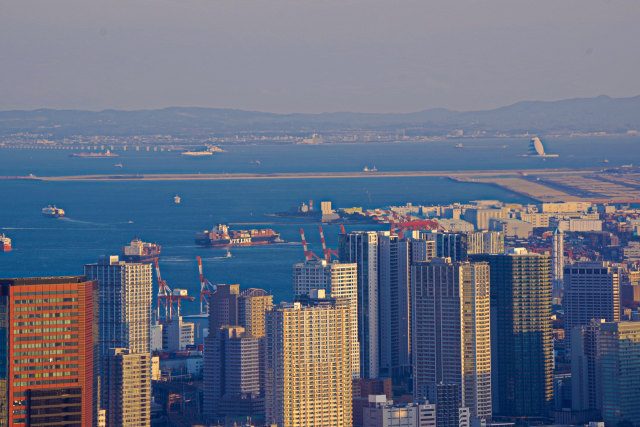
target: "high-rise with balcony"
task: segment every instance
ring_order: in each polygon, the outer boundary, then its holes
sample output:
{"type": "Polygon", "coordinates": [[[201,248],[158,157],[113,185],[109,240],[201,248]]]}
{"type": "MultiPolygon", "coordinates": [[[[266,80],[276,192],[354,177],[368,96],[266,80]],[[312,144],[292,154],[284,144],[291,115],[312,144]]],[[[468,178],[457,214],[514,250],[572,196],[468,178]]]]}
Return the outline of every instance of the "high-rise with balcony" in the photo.
{"type": "Polygon", "coordinates": [[[150,418],[146,410],[127,413],[128,404],[112,406],[111,397],[116,395],[121,387],[126,387],[127,393],[150,397],[151,389],[149,377],[151,367],[148,363],[146,378],[141,378],[137,375],[130,376],[131,370],[127,370],[125,365],[119,372],[123,373],[120,384],[117,377],[107,377],[111,371],[107,370],[106,363],[112,367],[121,362],[127,364],[134,360],[150,360],[150,344],[152,290],[153,286],[151,264],[137,263],[129,263],[119,260],[118,256],[102,256],[97,263],[84,265],[85,276],[99,282],[100,369],[101,377],[101,389],[100,408],[107,410],[106,426],[122,425],[121,420],[128,420],[129,425],[146,426],[150,424],[150,418]],[[114,354],[114,349],[118,349],[119,354],[114,354]]]}
{"type": "Polygon", "coordinates": [[[352,425],[352,376],[350,319],[351,311],[348,302],[323,298],[324,291],[320,290],[305,303],[282,303],[267,314],[266,333],[265,411],[267,424],[291,427],[315,426],[320,427],[343,427],[352,425]]]}
{"type": "Polygon", "coordinates": [[[150,376],[151,357],[149,353],[132,353],[127,349],[111,349],[106,357],[103,365],[104,369],[101,384],[105,389],[105,404],[107,426],[149,426],[151,417],[150,412],[151,397],[150,376]]]}
{"type": "Polygon", "coordinates": [[[492,414],[491,370],[490,304],[489,293],[489,268],[488,263],[452,262],[448,259],[434,258],[430,263],[416,263],[412,266],[413,311],[414,399],[429,397],[429,388],[436,384],[455,384],[459,386],[461,406],[468,407],[473,418],[489,420],[492,414]]]}
{"type": "Polygon", "coordinates": [[[239,284],[218,284],[215,291],[210,297],[209,329],[210,333],[224,326],[235,326],[239,325],[245,328],[247,334],[256,337],[264,337],[265,320],[264,317],[266,311],[270,310],[273,304],[273,296],[263,289],[253,288],[240,290],[239,284]]]}
{"type": "Polygon", "coordinates": [[[364,378],[377,378],[379,374],[379,356],[380,352],[379,345],[380,336],[379,327],[379,297],[378,274],[378,232],[371,232],[358,231],[339,235],[339,258],[341,263],[357,263],[357,293],[358,315],[358,338],[360,349],[360,375],[364,378]]]}
{"type": "Polygon", "coordinates": [[[565,347],[571,355],[572,343],[571,339],[574,328],[588,324],[593,319],[604,319],[609,322],[620,321],[620,289],[619,278],[620,274],[618,268],[610,265],[606,262],[580,262],[564,268],[564,292],[563,303],[564,309],[565,347]]]}
{"type": "Polygon", "coordinates": [[[225,326],[211,332],[206,341],[204,375],[204,414],[212,421],[221,421],[228,417],[247,416],[253,418],[264,417],[264,391],[260,379],[261,356],[259,338],[246,333],[245,328],[238,326],[225,326]]]}
{"type": "Polygon", "coordinates": [[[150,264],[136,263],[129,263],[119,260],[118,256],[102,256],[97,263],[84,265],[85,275],[92,280],[98,280],[99,284],[100,304],[99,312],[100,338],[100,356],[107,356],[111,348],[126,348],[132,353],[150,353],[150,336],[152,291],[153,287],[152,278],[152,268],[150,264]]]}
{"type": "Polygon", "coordinates": [[[352,348],[351,353],[353,377],[356,378],[360,377],[360,350],[358,338],[358,319],[357,315],[358,309],[357,286],[357,263],[341,263],[336,261],[329,263],[324,260],[310,260],[293,265],[293,279],[294,297],[307,296],[311,295],[312,291],[320,289],[325,290],[328,297],[347,300],[351,311],[351,322],[350,329],[352,336],[351,342],[352,348]]]}
{"type": "Polygon", "coordinates": [[[505,417],[532,418],[546,417],[553,399],[553,345],[551,312],[552,300],[551,277],[551,259],[547,256],[528,253],[525,249],[517,248],[501,255],[471,255],[470,260],[488,262],[490,267],[491,329],[492,367],[492,384],[494,413],[505,417]]]}
{"type": "Polygon", "coordinates": [[[60,425],[81,427],[95,424],[96,408],[95,390],[97,381],[94,360],[97,352],[98,336],[97,312],[98,298],[97,282],[87,280],[82,276],[0,279],[0,426],[45,426],[60,425]]]}

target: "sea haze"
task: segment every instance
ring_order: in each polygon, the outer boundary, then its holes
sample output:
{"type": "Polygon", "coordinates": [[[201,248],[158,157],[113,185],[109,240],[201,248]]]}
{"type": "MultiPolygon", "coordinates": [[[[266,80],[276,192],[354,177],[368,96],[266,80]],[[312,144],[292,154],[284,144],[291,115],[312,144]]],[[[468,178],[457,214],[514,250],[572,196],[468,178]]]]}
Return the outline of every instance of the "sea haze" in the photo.
{"type": "MultiPolygon", "coordinates": [[[[303,227],[312,250],[321,253],[316,223],[269,217],[264,214],[285,210],[305,200],[331,200],[335,207],[363,206],[376,207],[407,202],[428,204],[485,199],[498,199],[511,202],[528,202],[525,198],[492,186],[456,183],[445,179],[423,178],[384,178],[281,180],[56,182],[20,180],[0,180],[0,230],[13,239],[14,251],[0,254],[0,277],[81,274],[83,264],[96,261],[101,254],[117,254],[134,236],[164,246],[160,264],[163,276],[172,287],[188,289],[191,295],[198,297],[199,285],[195,257],[203,257],[206,278],[215,283],[239,283],[243,287],[261,287],[273,292],[277,300],[291,299],[291,267],[303,259],[298,228],[303,227]],[[277,231],[290,243],[272,246],[231,248],[232,258],[224,258],[225,250],[197,247],[193,241],[197,231],[210,228],[217,222],[230,223],[232,228],[269,227],[277,231]],[[43,218],[40,209],[51,202],[68,211],[64,219],[43,218]],[[172,202],[176,193],[183,199],[179,206],[172,202]]],[[[29,175],[43,176],[99,173],[118,174],[154,173],[355,171],[374,166],[381,170],[421,170],[508,169],[552,167],[604,167],[600,162],[606,157],[610,167],[630,163],[638,151],[638,138],[546,140],[547,152],[560,154],[559,158],[546,160],[520,157],[527,150],[528,140],[464,140],[417,144],[290,146],[249,146],[225,147],[228,151],[206,159],[184,159],[177,153],[121,153],[121,157],[108,159],[73,159],[64,151],[0,149],[0,175],[29,175]],[[454,148],[458,141],[468,148],[454,148]],[[123,168],[115,168],[114,163],[123,163],[123,168]]],[[[324,226],[329,246],[336,247],[339,225],[324,226]]],[[[195,303],[184,305],[183,313],[196,313],[200,307],[195,303]]],[[[358,225],[346,229],[387,229],[383,226],[358,225]]]]}

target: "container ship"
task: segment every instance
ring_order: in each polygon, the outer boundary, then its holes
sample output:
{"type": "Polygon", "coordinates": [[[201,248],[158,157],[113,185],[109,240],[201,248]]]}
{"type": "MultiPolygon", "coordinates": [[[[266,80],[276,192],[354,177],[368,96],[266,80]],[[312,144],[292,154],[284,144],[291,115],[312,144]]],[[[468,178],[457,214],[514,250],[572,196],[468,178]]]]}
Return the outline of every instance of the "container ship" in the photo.
{"type": "Polygon", "coordinates": [[[280,238],[280,234],[270,229],[234,230],[229,230],[228,226],[223,224],[217,224],[217,226],[211,230],[207,230],[197,233],[195,241],[198,245],[213,247],[242,246],[261,245],[279,243],[284,242],[280,238]]]}
{"type": "Polygon", "coordinates": [[[5,236],[4,234],[0,233],[0,252],[7,252],[11,251],[12,247],[11,244],[11,240],[10,238],[5,236]]]}
{"type": "Polygon", "coordinates": [[[136,238],[131,241],[129,245],[122,247],[122,257],[124,261],[140,263],[151,262],[155,259],[158,258],[161,253],[161,246],[157,244],[144,242],[136,238]]]}
{"type": "Polygon", "coordinates": [[[79,153],[75,153],[70,155],[71,157],[90,158],[104,158],[117,157],[120,155],[115,153],[110,152],[110,150],[106,150],[104,153],[100,152],[79,153]]]}
{"type": "Polygon", "coordinates": [[[65,216],[65,212],[62,208],[58,208],[54,205],[48,205],[48,206],[42,209],[42,215],[46,217],[57,218],[63,217],[65,216]]]}

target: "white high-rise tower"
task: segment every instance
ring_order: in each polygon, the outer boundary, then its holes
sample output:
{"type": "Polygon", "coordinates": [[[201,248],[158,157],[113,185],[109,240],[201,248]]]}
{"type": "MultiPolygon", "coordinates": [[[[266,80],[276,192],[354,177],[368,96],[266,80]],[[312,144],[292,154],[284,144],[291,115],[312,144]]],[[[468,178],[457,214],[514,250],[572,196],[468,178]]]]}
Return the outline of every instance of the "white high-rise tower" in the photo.
{"type": "Polygon", "coordinates": [[[560,229],[556,228],[553,234],[552,259],[552,270],[553,274],[552,278],[553,282],[553,293],[555,298],[561,298],[564,286],[563,287],[564,255],[564,234],[560,229]]]}

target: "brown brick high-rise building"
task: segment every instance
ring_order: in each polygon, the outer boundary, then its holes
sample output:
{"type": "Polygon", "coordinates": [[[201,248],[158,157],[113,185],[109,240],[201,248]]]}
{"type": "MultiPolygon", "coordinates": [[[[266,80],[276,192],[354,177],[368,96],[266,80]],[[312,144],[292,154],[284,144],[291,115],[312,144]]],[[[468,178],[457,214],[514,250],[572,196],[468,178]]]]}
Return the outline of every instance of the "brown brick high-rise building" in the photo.
{"type": "Polygon", "coordinates": [[[68,276],[64,277],[45,277],[0,279],[0,396],[0,426],[41,426],[60,425],[81,427],[94,424],[96,397],[94,355],[97,351],[98,340],[97,307],[98,301],[97,282],[88,280],[83,276],[68,276]]]}

